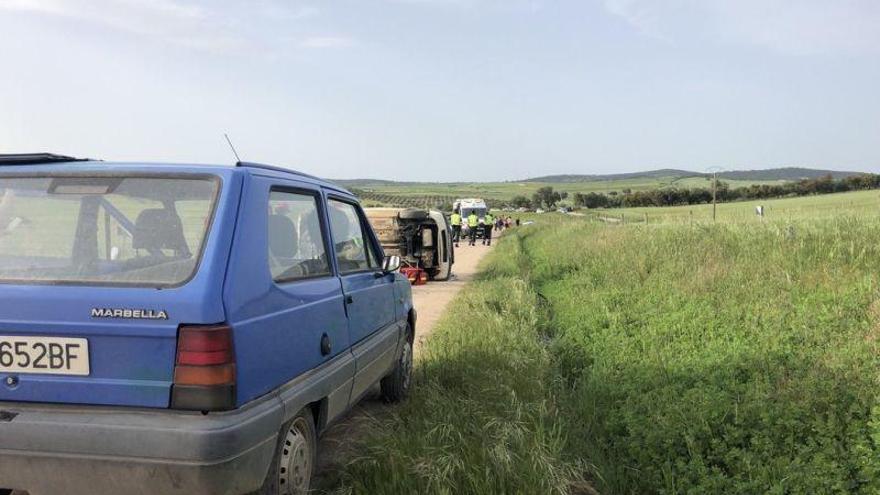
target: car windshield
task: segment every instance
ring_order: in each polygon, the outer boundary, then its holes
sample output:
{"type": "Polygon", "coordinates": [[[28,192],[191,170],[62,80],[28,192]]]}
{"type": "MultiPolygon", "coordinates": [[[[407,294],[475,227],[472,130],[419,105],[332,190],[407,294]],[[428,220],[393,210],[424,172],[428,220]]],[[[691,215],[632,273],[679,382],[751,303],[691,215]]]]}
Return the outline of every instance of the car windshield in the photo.
{"type": "Polygon", "coordinates": [[[197,267],[212,215],[219,185],[218,178],[197,176],[189,177],[149,176],[129,177],[111,176],[4,177],[0,174],[0,283],[110,284],[158,287],[179,285],[190,278],[197,267]]]}

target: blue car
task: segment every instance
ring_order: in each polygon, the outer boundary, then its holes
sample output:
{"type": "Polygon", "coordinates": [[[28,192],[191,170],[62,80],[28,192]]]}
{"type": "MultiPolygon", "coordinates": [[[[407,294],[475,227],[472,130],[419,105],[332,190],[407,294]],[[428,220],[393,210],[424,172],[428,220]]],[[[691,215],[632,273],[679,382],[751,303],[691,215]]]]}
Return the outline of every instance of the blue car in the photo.
{"type": "Polygon", "coordinates": [[[354,195],[321,179],[284,169],[252,163],[220,166],[101,162],[48,154],[0,156],[0,491],[23,490],[33,494],[294,494],[307,492],[315,467],[317,436],[378,383],[386,401],[401,401],[410,389],[415,316],[409,282],[398,273],[400,258],[385,256],[354,195]]]}

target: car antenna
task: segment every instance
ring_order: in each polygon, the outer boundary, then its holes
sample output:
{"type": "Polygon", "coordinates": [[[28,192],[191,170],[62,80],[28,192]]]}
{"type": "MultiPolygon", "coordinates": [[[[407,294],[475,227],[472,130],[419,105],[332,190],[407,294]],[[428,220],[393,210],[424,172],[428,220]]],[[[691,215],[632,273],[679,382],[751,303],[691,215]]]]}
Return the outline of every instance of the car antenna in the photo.
{"type": "Polygon", "coordinates": [[[226,133],[224,133],[224,136],[232,151],[236,158],[237,163],[241,162],[240,158],[235,148],[230,139],[226,133]]]}

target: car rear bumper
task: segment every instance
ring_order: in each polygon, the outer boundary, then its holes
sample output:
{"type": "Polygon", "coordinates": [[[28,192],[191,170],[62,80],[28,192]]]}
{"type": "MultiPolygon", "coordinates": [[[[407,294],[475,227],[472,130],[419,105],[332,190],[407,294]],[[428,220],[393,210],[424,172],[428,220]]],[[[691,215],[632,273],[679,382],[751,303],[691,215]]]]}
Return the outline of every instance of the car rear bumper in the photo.
{"type": "Polygon", "coordinates": [[[27,490],[31,495],[124,493],[129,494],[240,494],[256,490],[262,483],[275,450],[277,436],[284,412],[278,395],[272,395],[235,411],[205,415],[187,412],[4,403],[0,405],[0,449],[0,487],[27,490]]]}

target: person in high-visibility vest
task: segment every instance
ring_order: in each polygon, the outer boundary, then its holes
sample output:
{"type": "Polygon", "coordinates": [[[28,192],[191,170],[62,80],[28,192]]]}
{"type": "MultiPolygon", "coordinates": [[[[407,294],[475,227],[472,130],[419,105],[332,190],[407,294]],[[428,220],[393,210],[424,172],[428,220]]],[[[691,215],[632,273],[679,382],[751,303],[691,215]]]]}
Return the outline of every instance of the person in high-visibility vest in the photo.
{"type": "Polygon", "coordinates": [[[488,210],[484,216],[483,235],[483,244],[491,246],[491,242],[492,238],[494,223],[494,218],[488,210]]]}
{"type": "Polygon", "coordinates": [[[459,242],[461,234],[462,218],[458,211],[454,211],[450,218],[450,222],[452,227],[453,233],[453,240],[455,247],[459,247],[459,242]]]}
{"type": "Polygon", "coordinates": [[[469,245],[474,246],[475,244],[476,236],[479,225],[479,218],[476,213],[472,211],[467,218],[468,225],[469,229],[469,245]]]}

